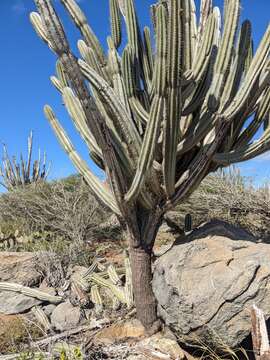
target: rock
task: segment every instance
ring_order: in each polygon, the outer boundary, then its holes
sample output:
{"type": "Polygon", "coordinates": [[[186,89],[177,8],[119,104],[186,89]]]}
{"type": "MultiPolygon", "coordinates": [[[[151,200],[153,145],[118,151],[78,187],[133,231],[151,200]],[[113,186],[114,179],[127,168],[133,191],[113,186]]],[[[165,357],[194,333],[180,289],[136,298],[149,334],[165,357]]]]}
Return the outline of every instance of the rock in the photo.
{"type": "Polygon", "coordinates": [[[167,252],[156,261],[153,279],[153,289],[158,302],[158,312],[168,326],[186,342],[198,339],[203,343],[220,348],[221,343],[226,344],[232,348],[236,348],[248,335],[251,327],[250,310],[253,302],[264,311],[266,318],[270,318],[270,294],[269,290],[270,278],[270,245],[255,242],[254,238],[243,230],[220,221],[216,221],[205,224],[193,231],[184,239],[184,243],[177,243],[167,252]]]}
{"type": "Polygon", "coordinates": [[[41,275],[36,269],[36,257],[34,253],[26,252],[0,252],[0,281],[6,281],[18,283],[22,285],[31,286],[35,285],[39,283],[41,279],[41,275]]]}
{"type": "Polygon", "coordinates": [[[51,322],[53,327],[57,330],[62,331],[69,330],[78,326],[82,317],[81,312],[79,307],[74,307],[70,302],[66,302],[58,305],[53,311],[51,315],[51,322]]]}
{"type": "Polygon", "coordinates": [[[56,307],[57,306],[53,304],[49,304],[42,307],[43,312],[44,310],[45,315],[50,316],[56,307]]]}
{"type": "Polygon", "coordinates": [[[23,313],[35,306],[41,304],[41,301],[36,299],[35,298],[26,296],[22,294],[10,291],[0,291],[0,313],[8,315],[13,314],[18,314],[23,313]]]}
{"type": "Polygon", "coordinates": [[[166,338],[162,333],[158,333],[154,335],[140,342],[139,341],[138,347],[141,348],[147,353],[148,351],[153,353],[153,355],[156,351],[162,353],[160,354],[168,355],[167,359],[176,360],[182,360],[186,359],[185,353],[183,351],[177,342],[174,340],[166,338]]]}
{"type": "Polygon", "coordinates": [[[138,338],[144,335],[145,333],[144,327],[142,326],[138,320],[134,319],[135,320],[131,320],[124,322],[120,322],[112,325],[99,331],[95,337],[95,342],[107,344],[111,344],[117,341],[122,340],[128,338],[138,338]]]}

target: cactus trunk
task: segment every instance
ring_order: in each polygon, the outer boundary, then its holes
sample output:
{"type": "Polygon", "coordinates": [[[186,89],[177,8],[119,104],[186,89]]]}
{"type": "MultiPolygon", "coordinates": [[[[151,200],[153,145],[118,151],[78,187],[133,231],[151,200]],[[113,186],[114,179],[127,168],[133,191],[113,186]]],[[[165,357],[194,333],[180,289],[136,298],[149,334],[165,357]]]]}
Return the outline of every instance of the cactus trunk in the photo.
{"type": "Polygon", "coordinates": [[[152,289],[152,285],[151,284],[152,280],[151,257],[151,252],[149,249],[145,249],[141,247],[142,248],[131,248],[130,253],[132,274],[132,278],[134,293],[134,298],[136,307],[137,317],[141,322],[146,329],[150,330],[157,321],[156,302],[152,289]]]}
{"type": "Polygon", "coordinates": [[[132,283],[137,316],[137,318],[143,325],[149,334],[153,333],[159,329],[160,323],[157,316],[157,310],[156,301],[152,289],[152,260],[153,248],[158,230],[160,226],[162,217],[157,214],[148,218],[147,224],[144,223],[146,215],[140,217],[138,223],[141,224],[139,232],[134,234],[130,230],[128,234],[131,267],[132,273],[132,283]]]}

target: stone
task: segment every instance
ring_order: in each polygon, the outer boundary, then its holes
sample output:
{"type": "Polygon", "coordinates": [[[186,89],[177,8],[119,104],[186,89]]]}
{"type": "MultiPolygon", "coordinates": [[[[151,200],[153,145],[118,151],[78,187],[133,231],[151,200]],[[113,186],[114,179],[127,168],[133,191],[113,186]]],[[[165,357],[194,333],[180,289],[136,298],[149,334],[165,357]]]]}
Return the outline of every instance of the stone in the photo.
{"type": "Polygon", "coordinates": [[[56,307],[57,306],[53,304],[49,304],[42,307],[43,312],[44,310],[45,315],[50,316],[56,307]]]}
{"type": "Polygon", "coordinates": [[[26,296],[22,294],[10,291],[0,291],[0,313],[8,315],[24,313],[25,312],[33,307],[42,303],[41,301],[32,297],[26,296]]]}
{"type": "Polygon", "coordinates": [[[79,325],[82,318],[80,308],[78,307],[74,307],[70,302],[66,302],[58,305],[53,311],[51,315],[51,321],[52,327],[56,329],[56,330],[63,331],[69,330],[79,325]]]}
{"type": "Polygon", "coordinates": [[[107,344],[112,344],[116,342],[117,341],[123,340],[129,338],[137,338],[141,337],[145,335],[145,331],[144,328],[138,320],[135,319],[127,321],[117,323],[110,326],[99,331],[95,337],[95,342],[107,344]]]}
{"type": "Polygon", "coordinates": [[[45,282],[42,282],[39,287],[39,290],[50,295],[55,296],[57,295],[57,293],[56,289],[52,287],[48,287],[45,282]]]}
{"type": "Polygon", "coordinates": [[[146,339],[145,339],[138,343],[138,347],[146,350],[153,351],[157,351],[161,353],[162,354],[168,355],[168,359],[176,360],[182,360],[186,359],[185,353],[183,351],[179,345],[176,341],[165,337],[162,333],[158,333],[146,339]]]}
{"type": "Polygon", "coordinates": [[[42,276],[36,269],[36,256],[34,253],[26,252],[0,252],[0,281],[13,282],[18,283],[22,285],[29,286],[37,285],[40,281],[42,276]]]}
{"type": "Polygon", "coordinates": [[[155,264],[153,279],[153,288],[158,304],[158,313],[164,321],[184,342],[197,341],[219,348],[225,344],[232,348],[238,347],[245,338],[249,335],[251,327],[250,310],[254,303],[265,312],[266,319],[270,318],[270,244],[256,243],[255,238],[245,231],[221,221],[213,221],[199,227],[193,231],[180,242],[176,242],[173,247],[158,259],[155,264]]]}

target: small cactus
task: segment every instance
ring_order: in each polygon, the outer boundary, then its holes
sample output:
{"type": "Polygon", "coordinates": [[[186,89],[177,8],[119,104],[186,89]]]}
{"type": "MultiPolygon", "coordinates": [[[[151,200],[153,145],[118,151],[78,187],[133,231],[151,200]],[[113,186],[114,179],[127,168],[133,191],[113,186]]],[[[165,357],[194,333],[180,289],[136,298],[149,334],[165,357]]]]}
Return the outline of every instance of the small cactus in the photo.
{"type": "Polygon", "coordinates": [[[186,214],[185,218],[184,231],[187,232],[191,231],[192,229],[192,218],[191,214],[186,214]]]}

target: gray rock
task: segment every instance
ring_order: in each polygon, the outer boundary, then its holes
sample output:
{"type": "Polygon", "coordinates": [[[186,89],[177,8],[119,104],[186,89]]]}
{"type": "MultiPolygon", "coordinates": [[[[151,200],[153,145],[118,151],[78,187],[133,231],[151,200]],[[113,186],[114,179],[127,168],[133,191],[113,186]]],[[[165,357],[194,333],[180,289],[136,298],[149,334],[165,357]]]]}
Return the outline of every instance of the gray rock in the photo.
{"type": "Polygon", "coordinates": [[[8,315],[17,314],[25,312],[35,306],[40,304],[42,302],[34,298],[30,297],[17,293],[9,291],[1,291],[0,294],[0,313],[8,315]]]}
{"type": "Polygon", "coordinates": [[[69,302],[64,302],[66,303],[59,304],[53,311],[51,315],[51,323],[53,327],[57,330],[63,331],[71,329],[79,325],[81,318],[82,318],[80,309],[79,307],[75,307],[69,302]]]}
{"type": "Polygon", "coordinates": [[[56,307],[57,306],[53,304],[50,304],[43,306],[42,309],[47,316],[50,316],[56,307]]]}
{"type": "Polygon", "coordinates": [[[0,252],[0,281],[6,281],[18,283],[22,285],[31,286],[35,285],[39,282],[41,278],[41,274],[36,270],[36,256],[34,253],[26,252],[0,252]]]}
{"type": "Polygon", "coordinates": [[[248,335],[251,327],[250,314],[250,309],[253,303],[263,310],[268,319],[270,315],[270,244],[257,244],[252,236],[243,230],[229,225],[223,222],[215,221],[204,225],[193,231],[180,243],[176,244],[156,261],[153,279],[153,289],[158,302],[158,312],[168,326],[186,341],[197,339],[212,346],[220,347],[222,342],[234,348],[238,346],[248,335]]]}

